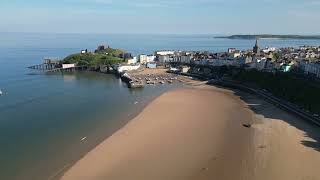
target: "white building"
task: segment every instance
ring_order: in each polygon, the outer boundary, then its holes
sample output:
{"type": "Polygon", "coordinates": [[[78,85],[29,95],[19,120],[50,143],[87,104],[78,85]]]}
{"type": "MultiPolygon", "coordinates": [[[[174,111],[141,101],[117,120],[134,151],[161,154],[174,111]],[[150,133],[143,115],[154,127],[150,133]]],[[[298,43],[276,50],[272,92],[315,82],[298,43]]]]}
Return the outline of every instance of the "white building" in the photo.
{"type": "Polygon", "coordinates": [[[156,56],[152,55],[148,55],[147,58],[147,63],[154,62],[156,58],[156,56]]]}
{"type": "Polygon", "coordinates": [[[231,58],[237,58],[241,56],[241,55],[240,51],[236,51],[232,53],[228,56],[231,58]]]}
{"type": "Polygon", "coordinates": [[[147,62],[148,56],[144,54],[141,54],[139,57],[139,62],[142,64],[146,64],[147,62]]]}
{"type": "Polygon", "coordinates": [[[276,48],[274,47],[268,47],[262,50],[264,53],[275,52],[276,50],[276,48]]]}
{"type": "Polygon", "coordinates": [[[184,66],[186,67],[182,67],[181,72],[184,73],[188,73],[190,69],[190,67],[184,66]]]}
{"type": "Polygon", "coordinates": [[[126,60],[128,61],[128,64],[136,64],[138,62],[137,57],[132,58],[134,59],[130,59],[126,60]]]}
{"type": "Polygon", "coordinates": [[[62,69],[75,68],[75,64],[62,64],[62,69]]]}
{"type": "Polygon", "coordinates": [[[156,58],[157,57],[153,55],[149,55],[141,54],[139,57],[139,62],[142,64],[146,64],[150,62],[154,62],[156,58]]]}
{"type": "Polygon", "coordinates": [[[140,68],[140,64],[135,64],[133,65],[120,65],[117,70],[119,73],[126,71],[131,71],[136,70],[140,68]]]}
{"type": "Polygon", "coordinates": [[[157,51],[154,53],[158,56],[162,56],[173,55],[175,54],[175,51],[170,51],[164,50],[166,51],[157,51]]]}
{"type": "Polygon", "coordinates": [[[229,54],[234,53],[236,50],[236,48],[229,48],[228,51],[229,54]]]}
{"type": "Polygon", "coordinates": [[[172,61],[171,59],[172,62],[187,63],[191,63],[192,57],[193,56],[188,55],[190,56],[186,55],[181,55],[183,56],[176,56],[172,57],[172,61]]]}
{"type": "Polygon", "coordinates": [[[305,56],[305,58],[315,58],[316,56],[317,55],[313,52],[307,52],[305,56]]]}

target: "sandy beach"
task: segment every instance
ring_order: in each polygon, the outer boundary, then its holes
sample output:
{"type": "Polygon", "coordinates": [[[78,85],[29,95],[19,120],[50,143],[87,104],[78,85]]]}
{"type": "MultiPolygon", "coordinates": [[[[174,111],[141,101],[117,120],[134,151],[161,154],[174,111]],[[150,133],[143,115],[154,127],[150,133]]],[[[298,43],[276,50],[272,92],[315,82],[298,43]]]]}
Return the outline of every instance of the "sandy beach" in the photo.
{"type": "Polygon", "coordinates": [[[61,179],[66,180],[180,180],[210,180],[214,179],[223,180],[251,180],[258,179],[267,180],[271,179],[280,180],[313,180],[320,179],[320,152],[319,145],[320,133],[319,128],[307,123],[300,119],[252,95],[241,92],[234,92],[204,85],[190,88],[184,88],[165,93],[150,104],[136,117],[125,126],[103,142],[85,156],[69,169],[61,179]],[[250,128],[244,127],[243,124],[253,124],[250,128]]]}

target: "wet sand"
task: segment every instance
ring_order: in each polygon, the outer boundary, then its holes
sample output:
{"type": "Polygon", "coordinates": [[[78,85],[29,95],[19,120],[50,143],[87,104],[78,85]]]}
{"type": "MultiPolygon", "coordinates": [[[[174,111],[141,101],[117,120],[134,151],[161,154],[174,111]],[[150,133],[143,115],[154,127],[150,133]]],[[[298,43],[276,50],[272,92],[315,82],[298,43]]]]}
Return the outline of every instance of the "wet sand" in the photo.
{"type": "Polygon", "coordinates": [[[180,89],[163,94],[144,109],[140,114],[121,129],[90,152],[73,166],[61,179],[68,180],[98,180],[102,179],[115,180],[196,180],[217,179],[224,180],[277,179],[281,180],[292,179],[320,179],[320,153],[316,146],[319,142],[319,129],[277,108],[272,105],[253,96],[243,93],[234,94],[230,91],[201,85],[196,87],[180,89]],[[242,124],[252,124],[252,128],[246,128],[242,124]],[[249,105],[240,99],[237,95],[241,96],[249,105]]]}

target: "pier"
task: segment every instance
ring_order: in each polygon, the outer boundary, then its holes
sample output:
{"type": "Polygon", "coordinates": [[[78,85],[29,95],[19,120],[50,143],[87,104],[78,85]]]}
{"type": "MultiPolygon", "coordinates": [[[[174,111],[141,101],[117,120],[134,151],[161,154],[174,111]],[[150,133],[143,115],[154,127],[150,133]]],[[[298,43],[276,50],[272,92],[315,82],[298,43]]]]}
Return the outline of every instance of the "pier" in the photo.
{"type": "Polygon", "coordinates": [[[33,69],[42,71],[47,72],[73,72],[77,70],[87,70],[87,66],[78,66],[75,64],[63,64],[62,60],[59,60],[55,58],[45,58],[42,64],[35,65],[27,67],[30,69],[33,69]]]}
{"type": "Polygon", "coordinates": [[[58,69],[63,67],[61,67],[62,61],[57,58],[44,58],[43,62],[42,64],[34,65],[27,68],[39,70],[45,70],[43,71],[58,69]]]}
{"type": "Polygon", "coordinates": [[[125,73],[123,74],[121,74],[121,79],[125,82],[126,82],[129,88],[142,88],[144,87],[144,83],[140,80],[138,80],[130,76],[129,74],[125,73]]]}

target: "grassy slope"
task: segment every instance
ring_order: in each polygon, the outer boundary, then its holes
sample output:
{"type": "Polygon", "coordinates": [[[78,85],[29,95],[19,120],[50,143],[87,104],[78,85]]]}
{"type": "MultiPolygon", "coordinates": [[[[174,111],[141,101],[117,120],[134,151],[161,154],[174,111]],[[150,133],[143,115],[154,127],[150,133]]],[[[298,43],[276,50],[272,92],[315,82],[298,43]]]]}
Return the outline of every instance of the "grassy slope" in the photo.
{"type": "Polygon", "coordinates": [[[79,54],[73,54],[68,56],[63,60],[65,64],[66,63],[76,63],[80,66],[88,66],[94,68],[96,68],[100,66],[101,65],[109,65],[111,64],[123,62],[123,59],[119,57],[124,53],[124,51],[117,49],[108,48],[108,49],[94,53],[89,53],[83,54],[77,53],[79,54]]]}

